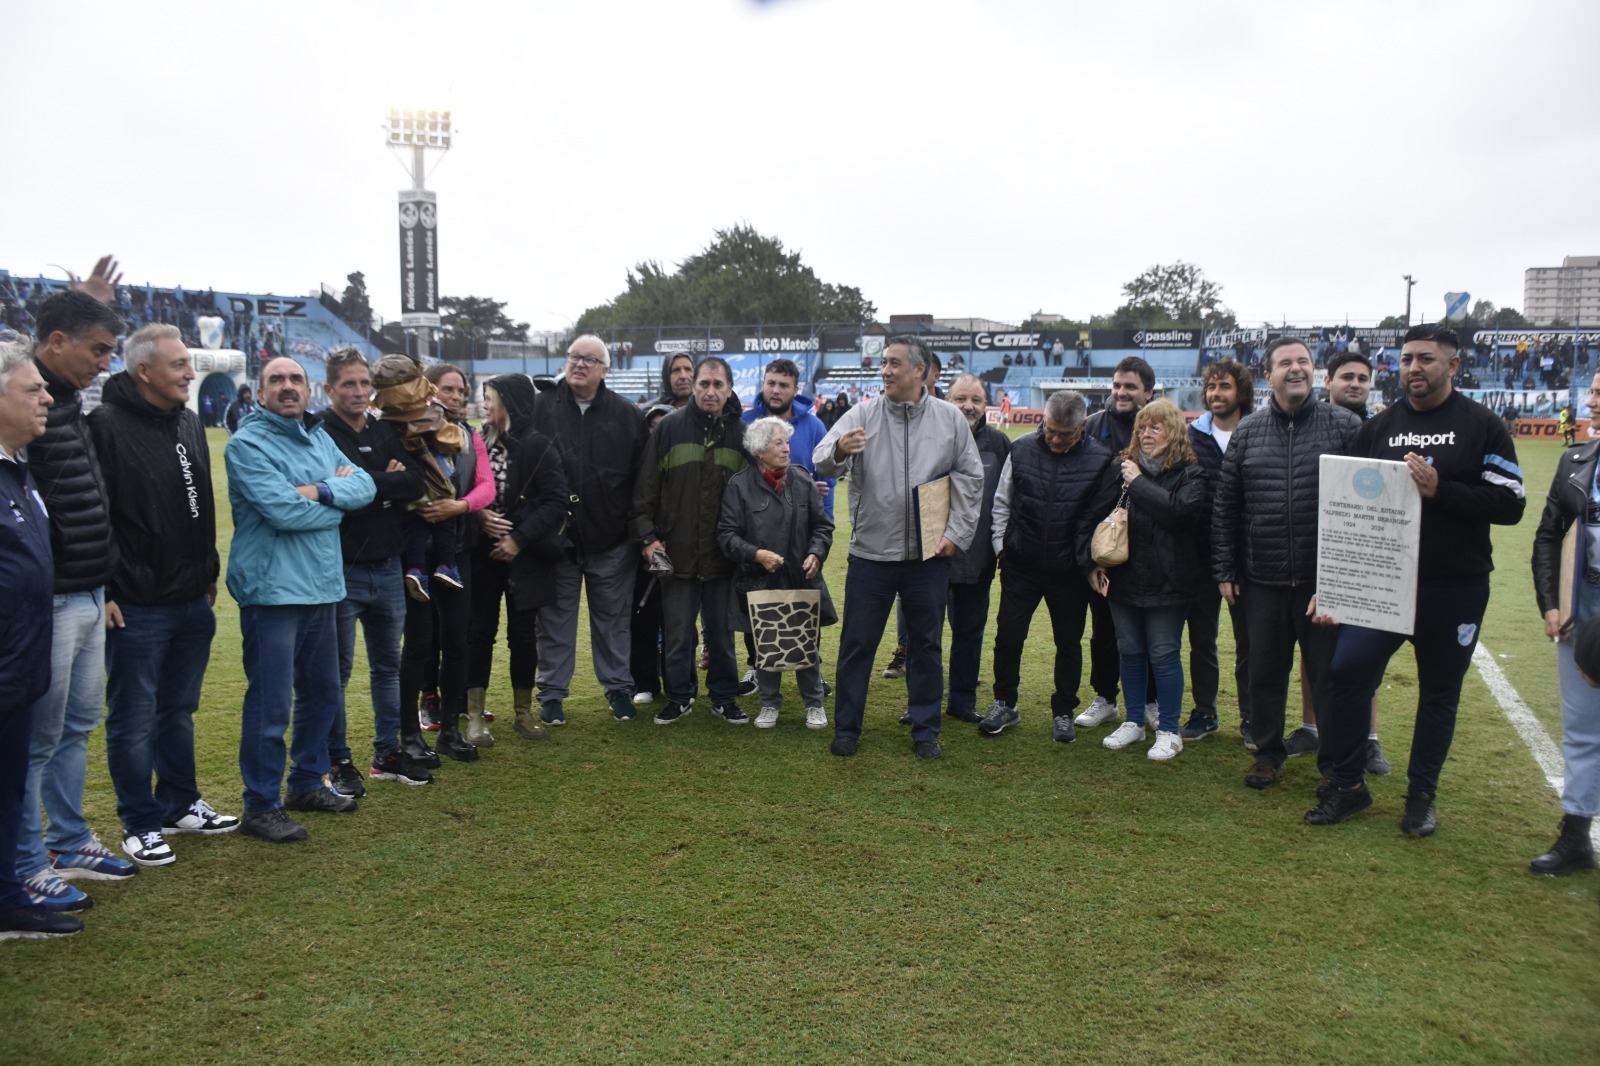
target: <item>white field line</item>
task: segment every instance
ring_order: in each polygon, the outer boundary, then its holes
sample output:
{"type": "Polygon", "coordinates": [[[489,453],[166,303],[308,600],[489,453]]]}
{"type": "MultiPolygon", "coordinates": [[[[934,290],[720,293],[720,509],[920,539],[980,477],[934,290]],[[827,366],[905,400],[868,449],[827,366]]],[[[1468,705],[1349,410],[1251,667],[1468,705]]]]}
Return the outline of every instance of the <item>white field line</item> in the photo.
{"type": "MultiPolygon", "coordinates": [[[[1564,777],[1564,762],[1557,746],[1506,677],[1484,644],[1480,641],[1474,652],[1474,663],[1483,680],[1499,704],[1504,715],[1514,728],[1530,751],[1549,785],[1557,794],[1561,794],[1564,777]]],[[[1590,832],[1592,838],[1600,848],[1600,819],[1590,832]]]]}

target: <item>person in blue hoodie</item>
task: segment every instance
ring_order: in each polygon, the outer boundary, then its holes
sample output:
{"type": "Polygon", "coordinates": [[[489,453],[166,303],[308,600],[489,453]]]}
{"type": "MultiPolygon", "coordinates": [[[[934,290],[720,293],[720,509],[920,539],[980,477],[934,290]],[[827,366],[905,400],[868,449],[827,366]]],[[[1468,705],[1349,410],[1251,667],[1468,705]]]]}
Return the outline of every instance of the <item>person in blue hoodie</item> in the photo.
{"type": "Polygon", "coordinates": [[[234,530],[226,577],[227,588],[239,604],[246,691],[243,703],[240,751],[244,814],[242,832],[279,843],[306,839],[306,830],[285,811],[354,812],[358,801],[335,793],[323,780],[329,769],[327,738],[341,697],[336,632],[336,605],[345,597],[340,528],[345,513],[365,507],[377,492],[370,475],[349,463],[323,426],[305,420],[310,391],[305,369],[293,359],[279,356],[262,367],[258,408],[241,422],[225,453],[234,530]],[[294,721],[287,794],[280,798],[291,710],[294,721]]]}

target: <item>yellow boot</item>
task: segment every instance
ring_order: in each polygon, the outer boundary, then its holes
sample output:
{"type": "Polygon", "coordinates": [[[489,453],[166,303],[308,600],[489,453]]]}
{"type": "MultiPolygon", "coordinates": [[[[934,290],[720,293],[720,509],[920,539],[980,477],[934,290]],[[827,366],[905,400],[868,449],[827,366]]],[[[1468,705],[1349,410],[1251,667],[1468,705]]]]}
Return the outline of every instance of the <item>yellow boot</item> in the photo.
{"type": "Polygon", "coordinates": [[[548,735],[548,729],[540,721],[533,711],[533,691],[529,689],[516,689],[514,693],[514,729],[525,738],[531,740],[545,739],[548,735]]]}

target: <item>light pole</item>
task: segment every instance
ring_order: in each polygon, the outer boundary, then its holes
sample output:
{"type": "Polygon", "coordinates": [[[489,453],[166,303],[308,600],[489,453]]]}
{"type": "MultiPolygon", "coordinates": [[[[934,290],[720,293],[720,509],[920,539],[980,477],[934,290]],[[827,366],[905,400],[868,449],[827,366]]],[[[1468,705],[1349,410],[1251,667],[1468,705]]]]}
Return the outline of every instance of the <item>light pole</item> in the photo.
{"type": "Polygon", "coordinates": [[[1405,323],[1408,330],[1411,324],[1411,303],[1412,289],[1416,283],[1412,275],[1407,274],[1403,276],[1403,280],[1407,283],[1405,323]]]}
{"type": "Polygon", "coordinates": [[[391,148],[411,148],[409,163],[403,163],[411,178],[411,188],[399,192],[402,327],[416,332],[419,341],[418,362],[428,355],[428,335],[440,330],[436,194],[425,188],[427,151],[447,152],[451,145],[451,113],[447,111],[390,109],[385,127],[387,143],[391,148]]]}

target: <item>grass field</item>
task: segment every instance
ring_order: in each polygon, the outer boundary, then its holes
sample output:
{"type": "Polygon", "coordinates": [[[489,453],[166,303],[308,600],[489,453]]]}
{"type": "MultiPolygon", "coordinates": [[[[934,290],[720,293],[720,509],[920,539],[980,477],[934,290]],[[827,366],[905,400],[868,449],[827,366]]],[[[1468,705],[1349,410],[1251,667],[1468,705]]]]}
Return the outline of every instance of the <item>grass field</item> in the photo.
{"type": "MultiPolygon", "coordinates": [[[[860,754],[839,760],[792,709],[773,731],[728,727],[702,710],[671,729],[609,719],[582,648],[568,724],[546,743],[523,743],[502,719],[497,745],[470,767],[447,763],[427,789],[374,782],[355,816],[309,816],[310,842],[279,848],[242,836],[174,838],[180,862],[116,885],[86,884],[98,900],[78,938],[0,950],[0,1063],[595,1062],[1586,1062],[1600,1055],[1600,916],[1594,875],[1535,880],[1524,865],[1553,839],[1560,805],[1476,673],[1469,676],[1431,840],[1399,835],[1414,676],[1407,649],[1396,657],[1382,693],[1382,736],[1397,775],[1373,781],[1373,810],[1335,830],[1302,825],[1317,774],[1308,759],[1293,760],[1279,789],[1248,791],[1228,670],[1221,702],[1225,730],[1164,765],[1100,746],[1101,729],[1066,747],[1048,740],[1049,643],[1042,613],[1024,661],[1021,726],[989,741],[967,726],[946,729],[943,761],[918,762],[900,725],[904,683],[875,679],[860,754]]],[[[1483,640],[1548,731],[1559,739],[1554,660],[1530,593],[1528,546],[1559,447],[1533,442],[1521,448],[1531,505],[1521,526],[1496,530],[1498,569],[1483,640]]],[[[202,787],[220,810],[238,812],[238,612],[225,594],[198,728],[202,787]]],[[[92,740],[87,812],[107,842],[119,833],[99,735],[92,740]]],[[[370,741],[362,667],[349,690],[353,748],[370,741]]],[[[847,527],[827,571],[841,594],[847,527]]],[[[490,699],[502,709],[510,699],[502,666],[490,699]]],[[[219,437],[212,438],[219,501],[225,501],[219,437]]]]}

